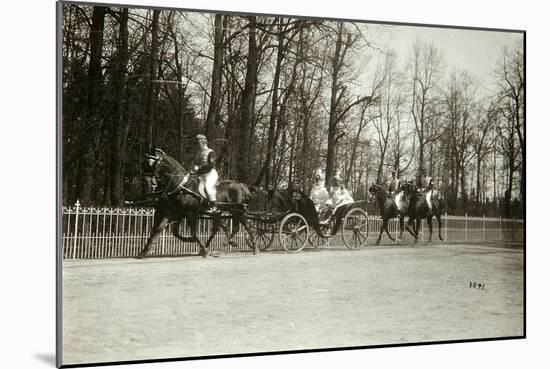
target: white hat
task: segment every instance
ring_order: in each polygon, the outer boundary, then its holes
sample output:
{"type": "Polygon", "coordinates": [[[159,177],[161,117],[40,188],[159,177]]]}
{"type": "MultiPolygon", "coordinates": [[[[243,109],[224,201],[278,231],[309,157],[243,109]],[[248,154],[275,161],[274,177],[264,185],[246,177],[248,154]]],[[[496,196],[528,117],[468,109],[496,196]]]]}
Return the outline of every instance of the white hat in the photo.
{"type": "Polygon", "coordinates": [[[315,172],[315,177],[317,177],[322,178],[323,176],[322,170],[321,169],[317,169],[315,172]]]}
{"type": "Polygon", "coordinates": [[[342,180],[340,176],[340,173],[338,172],[337,171],[333,177],[333,180],[336,180],[341,181],[342,180]]]}

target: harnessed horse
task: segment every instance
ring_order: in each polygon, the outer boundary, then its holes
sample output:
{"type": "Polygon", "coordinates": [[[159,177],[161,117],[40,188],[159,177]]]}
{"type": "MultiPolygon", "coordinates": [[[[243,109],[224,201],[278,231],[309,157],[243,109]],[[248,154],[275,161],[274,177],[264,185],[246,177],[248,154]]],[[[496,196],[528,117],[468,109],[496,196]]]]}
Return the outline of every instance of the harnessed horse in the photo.
{"type": "Polygon", "coordinates": [[[222,215],[222,211],[215,212],[210,215],[213,222],[211,233],[205,244],[197,236],[198,219],[211,206],[210,202],[199,194],[199,181],[197,177],[188,171],[177,161],[159,149],[154,149],[154,155],[148,154],[145,165],[147,169],[146,183],[156,183],[161,190],[154,193],[157,199],[154,203],[155,213],[153,228],[145,246],[139,253],[139,258],[150,255],[159,235],[169,224],[186,220],[187,225],[191,232],[190,238],[179,235],[179,227],[172,227],[172,234],[182,242],[197,242],[201,248],[199,254],[206,258],[210,253],[210,244],[221,227],[226,235],[228,244],[233,244],[232,240],[239,228],[239,223],[244,226],[249,236],[247,240],[248,245],[256,254],[260,251],[254,244],[252,231],[246,218],[246,204],[250,197],[250,192],[245,184],[234,181],[221,181],[217,187],[217,202],[218,208],[230,214],[229,218],[234,221],[233,233],[229,234],[228,226],[223,221],[226,217],[222,215]]]}

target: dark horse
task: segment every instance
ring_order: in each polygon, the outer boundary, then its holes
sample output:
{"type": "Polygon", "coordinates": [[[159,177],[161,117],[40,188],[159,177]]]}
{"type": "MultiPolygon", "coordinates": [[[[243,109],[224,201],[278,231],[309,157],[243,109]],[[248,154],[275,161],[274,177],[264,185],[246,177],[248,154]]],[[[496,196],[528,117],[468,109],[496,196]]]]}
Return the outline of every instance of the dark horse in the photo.
{"type": "Polygon", "coordinates": [[[234,181],[221,181],[217,187],[217,204],[219,209],[230,214],[229,218],[234,221],[233,232],[230,234],[221,211],[209,215],[213,221],[211,233],[205,244],[197,236],[198,219],[211,205],[206,199],[199,194],[199,180],[175,160],[159,149],[155,149],[154,155],[148,155],[148,159],[145,165],[147,170],[146,181],[155,183],[160,190],[152,195],[156,196],[154,203],[155,216],[151,234],[146,244],[139,254],[140,257],[150,255],[158,237],[165,227],[172,223],[180,223],[184,218],[191,232],[191,237],[180,236],[178,226],[172,226],[172,233],[178,239],[184,242],[197,242],[200,247],[200,255],[207,257],[210,253],[210,243],[216,235],[221,227],[227,238],[227,242],[231,244],[233,236],[237,233],[239,223],[244,226],[249,236],[247,242],[256,255],[258,251],[253,242],[253,235],[245,214],[246,204],[250,197],[250,192],[245,184],[234,181]]]}
{"type": "MultiPolygon", "coordinates": [[[[403,202],[403,207],[399,210],[395,204],[394,197],[390,197],[382,185],[378,184],[374,184],[369,187],[369,193],[375,197],[383,222],[383,223],[380,229],[380,233],[376,244],[379,245],[383,232],[385,231],[391,240],[395,241],[388,229],[388,223],[390,218],[398,218],[399,222],[400,232],[398,238],[398,242],[401,242],[401,238],[405,227],[404,218],[408,213],[409,210],[407,202],[403,199],[397,200],[403,202]]],[[[395,196],[405,197],[404,191],[400,190],[395,196]]],[[[416,239],[417,235],[407,226],[407,229],[416,239]]]]}
{"type": "Polygon", "coordinates": [[[426,219],[429,227],[430,234],[428,243],[432,241],[432,235],[433,231],[432,218],[435,216],[438,222],[439,237],[441,241],[445,241],[441,233],[442,222],[441,218],[444,205],[441,199],[431,197],[432,208],[430,211],[427,201],[426,196],[430,190],[426,191],[419,191],[414,183],[407,182],[402,187],[405,193],[409,198],[409,215],[408,225],[413,225],[414,230],[415,242],[418,240],[420,225],[422,219],[426,219]]]}

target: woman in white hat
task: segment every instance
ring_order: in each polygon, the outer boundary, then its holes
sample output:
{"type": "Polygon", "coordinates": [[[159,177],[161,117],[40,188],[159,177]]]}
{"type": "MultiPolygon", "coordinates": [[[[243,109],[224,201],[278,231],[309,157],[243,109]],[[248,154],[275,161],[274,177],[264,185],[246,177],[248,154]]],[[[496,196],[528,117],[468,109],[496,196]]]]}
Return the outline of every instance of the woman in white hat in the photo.
{"type": "Polygon", "coordinates": [[[321,169],[318,169],[315,173],[315,182],[310,194],[310,197],[313,201],[318,212],[327,205],[327,202],[330,202],[330,196],[324,184],[324,180],[323,175],[321,169]]]}
{"type": "Polygon", "coordinates": [[[330,194],[332,202],[332,206],[334,210],[340,206],[351,203],[354,201],[349,191],[345,187],[343,182],[338,172],[337,174],[333,176],[331,183],[330,190],[330,194]]]}

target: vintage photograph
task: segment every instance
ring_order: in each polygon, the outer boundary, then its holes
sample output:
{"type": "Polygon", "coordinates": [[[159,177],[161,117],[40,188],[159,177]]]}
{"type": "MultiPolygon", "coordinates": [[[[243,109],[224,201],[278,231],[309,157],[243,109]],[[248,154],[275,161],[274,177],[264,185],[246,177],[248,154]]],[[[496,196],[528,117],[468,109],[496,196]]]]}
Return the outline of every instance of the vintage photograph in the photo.
{"type": "Polygon", "coordinates": [[[61,1],[58,5],[58,202],[58,366],[307,351],[525,337],[525,31],[502,30],[253,14],[61,1]]]}

